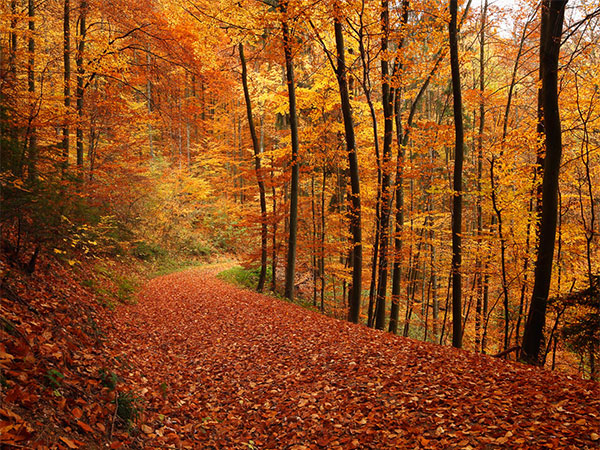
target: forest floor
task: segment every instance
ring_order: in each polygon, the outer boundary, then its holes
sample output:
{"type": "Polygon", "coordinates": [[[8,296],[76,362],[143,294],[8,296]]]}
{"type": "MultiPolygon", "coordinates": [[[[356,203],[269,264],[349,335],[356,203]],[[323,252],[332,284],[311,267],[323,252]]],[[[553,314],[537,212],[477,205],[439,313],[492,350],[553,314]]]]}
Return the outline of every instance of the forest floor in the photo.
{"type": "Polygon", "coordinates": [[[77,272],[50,259],[43,262],[43,272],[30,276],[3,266],[0,309],[0,449],[247,449],[301,449],[526,448],[593,449],[600,445],[600,385],[521,364],[395,336],[325,316],[279,299],[239,288],[215,277],[228,263],[173,273],[147,281],[137,297],[106,307],[93,292],[106,284],[105,275],[110,268],[113,279],[121,280],[120,267],[82,268],[77,272]]]}
{"type": "Polygon", "coordinates": [[[141,292],[138,304],[121,307],[111,328],[110,347],[119,360],[128,362],[130,369],[124,375],[126,385],[135,386],[144,403],[143,425],[136,440],[143,439],[143,448],[265,449],[506,448],[598,448],[600,428],[600,385],[532,367],[454,349],[398,337],[324,316],[275,298],[240,289],[215,278],[217,270],[195,269],[152,279],[141,292]]]}

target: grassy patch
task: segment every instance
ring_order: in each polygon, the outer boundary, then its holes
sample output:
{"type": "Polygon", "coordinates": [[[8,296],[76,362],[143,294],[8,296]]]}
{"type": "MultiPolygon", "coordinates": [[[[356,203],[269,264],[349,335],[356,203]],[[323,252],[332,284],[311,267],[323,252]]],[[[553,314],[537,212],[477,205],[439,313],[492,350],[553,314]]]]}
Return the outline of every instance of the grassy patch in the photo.
{"type": "MultiPolygon", "coordinates": [[[[240,266],[236,266],[219,273],[216,277],[222,280],[241,287],[255,290],[258,284],[260,269],[259,267],[247,269],[240,266]]],[[[311,300],[300,297],[296,295],[293,301],[291,301],[279,293],[275,292],[265,292],[266,295],[272,296],[290,303],[292,303],[307,309],[319,312],[319,308],[314,306],[311,300]]],[[[271,273],[270,268],[268,268],[266,278],[267,284],[271,277],[271,273]]]]}
{"type": "Polygon", "coordinates": [[[149,278],[153,278],[170,274],[171,273],[179,272],[187,269],[201,267],[206,265],[206,262],[198,260],[183,259],[183,260],[171,258],[164,258],[150,268],[148,274],[149,278]]]}
{"type": "MultiPolygon", "coordinates": [[[[225,281],[241,287],[252,289],[256,289],[260,273],[260,268],[255,268],[247,269],[240,266],[236,266],[219,273],[217,277],[225,281]]],[[[267,280],[271,276],[267,273],[267,280]]]]}

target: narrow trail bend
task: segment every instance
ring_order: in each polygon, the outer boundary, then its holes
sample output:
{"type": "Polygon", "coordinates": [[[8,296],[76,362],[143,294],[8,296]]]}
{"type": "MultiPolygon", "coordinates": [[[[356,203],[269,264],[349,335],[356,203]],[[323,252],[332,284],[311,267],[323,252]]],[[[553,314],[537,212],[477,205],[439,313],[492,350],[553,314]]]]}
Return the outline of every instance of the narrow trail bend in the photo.
{"type": "Polygon", "coordinates": [[[126,364],[123,384],[144,398],[144,423],[141,427],[145,448],[238,449],[296,449],[511,448],[597,448],[600,425],[600,391],[598,384],[572,379],[546,371],[475,354],[397,337],[333,319],[273,298],[237,288],[216,278],[216,271],[195,269],[154,279],[142,291],[137,304],[120,308],[112,325],[109,340],[113,354],[126,364]]]}

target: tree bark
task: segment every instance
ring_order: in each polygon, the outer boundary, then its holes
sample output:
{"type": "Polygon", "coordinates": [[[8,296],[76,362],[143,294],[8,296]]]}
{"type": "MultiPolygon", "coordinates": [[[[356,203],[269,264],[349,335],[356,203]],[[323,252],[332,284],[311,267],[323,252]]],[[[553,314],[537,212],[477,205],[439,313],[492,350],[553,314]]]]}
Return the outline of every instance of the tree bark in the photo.
{"type": "MultiPolygon", "coordinates": [[[[395,210],[394,247],[392,269],[392,283],[391,306],[389,326],[388,330],[395,334],[397,333],[399,312],[399,307],[402,269],[401,264],[402,234],[404,219],[404,193],[403,188],[404,176],[404,160],[405,154],[401,116],[400,87],[395,87],[394,110],[394,114],[398,152],[396,164],[395,195],[395,210]]],[[[405,26],[408,21],[409,1],[405,0],[402,4],[402,25],[405,26]]],[[[399,44],[399,48],[403,46],[404,38],[399,44]]]]}
{"type": "Polygon", "coordinates": [[[65,112],[65,124],[63,128],[62,153],[62,167],[63,173],[67,169],[69,153],[69,136],[70,132],[69,123],[69,115],[71,102],[70,89],[71,68],[70,59],[71,61],[70,38],[70,0],[64,0],[63,31],[64,48],[63,53],[64,77],[63,88],[65,112]]]}
{"type": "Polygon", "coordinates": [[[334,23],[337,58],[336,76],[338,81],[345,132],[346,147],[348,158],[350,182],[350,207],[348,213],[352,238],[352,247],[350,256],[352,269],[352,281],[349,292],[349,301],[348,320],[358,324],[360,314],[362,283],[362,241],[360,184],[358,162],[353,121],[346,74],[345,51],[341,22],[337,13],[334,17],[334,23]]]}
{"type": "Polygon", "coordinates": [[[255,170],[259,192],[261,216],[261,268],[257,287],[258,293],[263,291],[266,278],[267,262],[267,249],[268,231],[265,186],[263,179],[261,164],[261,150],[253,118],[252,111],[251,101],[248,88],[246,60],[244,55],[243,44],[239,43],[239,51],[242,68],[242,80],[248,121],[251,137],[254,153],[254,162],[255,170]]]}
{"type": "Polygon", "coordinates": [[[455,128],[455,155],[453,185],[452,232],[452,295],[453,329],[452,346],[462,348],[461,285],[461,266],[462,262],[461,245],[462,219],[462,175],[464,152],[464,136],[460,73],[458,49],[457,16],[458,4],[457,0],[450,0],[450,13],[451,17],[449,27],[450,61],[451,65],[453,100],[453,108],[455,128]]]}
{"type": "Polygon", "coordinates": [[[566,0],[543,0],[542,5],[542,16],[545,17],[546,26],[542,28],[540,70],[542,77],[542,96],[543,126],[545,137],[545,154],[542,187],[540,231],[531,304],[524,332],[521,359],[530,364],[538,364],[545,322],[546,310],[551,280],[557,221],[558,188],[562,145],[561,127],[558,100],[558,67],[562,30],[566,0]]]}
{"type": "Polygon", "coordinates": [[[30,123],[28,131],[28,178],[31,183],[37,181],[37,141],[36,128],[33,122],[36,116],[34,99],[35,91],[35,41],[34,37],[35,31],[35,11],[34,0],[28,0],[28,28],[30,34],[28,40],[28,54],[29,54],[27,75],[28,79],[28,91],[30,95],[31,104],[30,119],[30,123]]]}
{"type": "Polygon", "coordinates": [[[393,102],[394,92],[390,85],[390,75],[388,58],[389,22],[389,0],[382,0],[382,11],[381,15],[382,33],[381,48],[382,52],[381,61],[382,83],[382,101],[384,117],[384,135],[382,153],[381,213],[380,218],[379,267],[379,272],[376,298],[375,315],[375,328],[383,331],[385,324],[388,269],[389,225],[391,209],[391,177],[390,170],[392,137],[393,139],[393,102]]]}
{"type": "Polygon", "coordinates": [[[298,123],[296,104],[295,83],[290,33],[287,21],[287,12],[288,0],[282,0],[279,4],[279,8],[282,15],[282,28],[284,48],[286,77],[288,90],[290,122],[292,155],[291,156],[291,172],[289,228],[288,248],[285,278],[285,289],[284,294],[287,299],[294,300],[295,291],[295,273],[298,217],[299,173],[299,162],[298,158],[299,148],[298,123]]]}
{"type": "Polygon", "coordinates": [[[86,28],[86,20],[88,5],[86,0],[81,0],[80,5],[79,34],[78,38],[79,38],[76,61],[77,69],[76,107],[77,107],[78,120],[76,132],[77,158],[77,166],[81,171],[83,168],[84,158],[83,135],[83,129],[82,125],[83,119],[83,113],[84,79],[85,70],[83,66],[83,56],[85,48],[86,28]]]}

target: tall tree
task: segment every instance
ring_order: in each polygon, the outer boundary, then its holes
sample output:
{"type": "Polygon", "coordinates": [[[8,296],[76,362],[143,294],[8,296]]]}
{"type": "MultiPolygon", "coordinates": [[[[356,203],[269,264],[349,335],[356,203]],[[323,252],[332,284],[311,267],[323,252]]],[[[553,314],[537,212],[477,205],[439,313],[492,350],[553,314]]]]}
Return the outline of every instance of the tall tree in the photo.
{"type": "Polygon", "coordinates": [[[521,358],[531,364],[539,364],[541,346],[552,273],[558,210],[558,190],[560,166],[562,151],[562,137],[558,98],[558,66],[566,0],[542,0],[542,23],[546,22],[540,37],[540,70],[542,81],[541,107],[543,118],[543,126],[545,149],[542,186],[541,211],[538,248],[534,277],[534,284],[531,303],[523,338],[521,358]]]}
{"type": "Polygon", "coordinates": [[[28,80],[28,91],[30,95],[31,106],[28,131],[27,135],[28,141],[28,177],[30,182],[37,180],[37,139],[36,128],[34,122],[37,115],[36,108],[36,102],[34,101],[35,91],[35,7],[34,0],[28,0],[28,27],[29,31],[28,46],[28,55],[29,53],[27,74],[28,80]]]}
{"type": "Polygon", "coordinates": [[[349,212],[352,241],[351,259],[352,273],[352,283],[350,287],[348,320],[358,323],[359,319],[362,287],[362,242],[360,184],[358,161],[352,111],[348,89],[347,72],[345,58],[345,50],[341,20],[339,16],[339,3],[335,2],[334,25],[337,56],[337,67],[334,66],[338,83],[343,117],[350,177],[350,208],[349,212]]]}
{"type": "Polygon", "coordinates": [[[254,154],[255,171],[259,190],[261,217],[261,268],[257,288],[259,292],[263,292],[266,277],[267,263],[267,247],[268,231],[265,186],[263,179],[261,164],[261,149],[256,130],[252,112],[252,108],[247,79],[247,67],[244,53],[243,44],[239,43],[238,47],[239,51],[242,69],[242,81],[246,107],[247,116],[254,154]]]}
{"type": "Polygon", "coordinates": [[[70,0],[64,0],[63,25],[63,38],[64,42],[63,47],[63,54],[64,78],[63,82],[65,114],[65,124],[63,128],[62,154],[63,160],[62,165],[63,171],[65,170],[68,164],[69,150],[69,136],[70,132],[69,121],[69,114],[71,102],[70,86],[71,70],[71,66],[70,62],[71,58],[70,41],[70,0]]]}
{"type": "MultiPolygon", "coordinates": [[[[404,220],[404,193],[403,189],[404,175],[404,171],[405,143],[403,139],[402,121],[400,108],[401,102],[400,87],[395,87],[394,114],[398,150],[396,166],[395,195],[395,206],[396,210],[395,219],[394,246],[392,269],[392,282],[391,305],[389,327],[389,331],[393,333],[397,332],[398,324],[401,276],[402,272],[401,261],[402,239],[402,232],[404,220]]],[[[409,9],[409,0],[404,0],[402,4],[402,25],[405,27],[408,21],[409,9]]],[[[398,47],[402,49],[404,42],[404,32],[398,47]]]]}
{"type": "Polygon", "coordinates": [[[85,69],[83,63],[87,27],[86,26],[86,20],[88,5],[86,0],[81,0],[80,5],[79,30],[78,37],[78,45],[76,59],[77,73],[76,104],[78,119],[76,133],[77,161],[77,165],[80,170],[83,168],[84,155],[83,138],[83,130],[82,123],[83,119],[84,81],[85,69]]]}
{"type": "Polygon", "coordinates": [[[450,48],[450,59],[452,80],[453,106],[455,137],[453,187],[452,222],[452,297],[453,329],[452,346],[462,348],[462,334],[461,282],[461,264],[462,256],[461,251],[462,215],[462,177],[464,153],[464,132],[462,110],[462,103],[458,43],[457,20],[458,0],[450,0],[449,44],[450,48]]]}
{"type": "Polygon", "coordinates": [[[384,115],[384,135],[382,153],[381,213],[380,220],[379,263],[379,276],[377,288],[375,312],[375,328],[382,330],[385,325],[388,266],[389,223],[391,212],[391,175],[390,171],[391,165],[391,150],[393,135],[393,119],[394,91],[391,87],[391,76],[389,66],[389,60],[388,47],[390,30],[389,9],[389,0],[382,0],[381,24],[382,28],[381,49],[382,103],[384,115]]]}
{"type": "Polygon", "coordinates": [[[299,162],[298,158],[299,150],[298,121],[296,106],[295,80],[294,73],[292,49],[292,41],[288,24],[288,0],[282,0],[278,2],[280,12],[282,16],[282,29],[284,49],[286,78],[288,90],[289,109],[292,153],[291,158],[290,208],[289,221],[289,231],[287,261],[285,277],[285,290],[284,294],[287,299],[294,299],[297,235],[298,213],[299,177],[299,162]]]}

